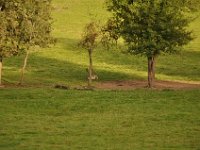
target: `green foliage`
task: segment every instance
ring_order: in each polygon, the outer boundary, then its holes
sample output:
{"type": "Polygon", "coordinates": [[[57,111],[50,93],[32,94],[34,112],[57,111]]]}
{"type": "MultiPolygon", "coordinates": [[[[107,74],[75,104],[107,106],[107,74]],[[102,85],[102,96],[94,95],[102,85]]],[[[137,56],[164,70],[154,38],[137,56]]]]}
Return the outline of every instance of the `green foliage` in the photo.
{"type": "Polygon", "coordinates": [[[15,55],[26,48],[32,46],[37,45],[42,46],[42,47],[47,45],[52,39],[50,34],[51,30],[51,21],[50,13],[51,9],[50,4],[51,0],[44,0],[40,1],[36,0],[35,1],[29,0],[12,0],[8,1],[0,1],[0,9],[1,7],[0,14],[0,35],[1,33],[0,40],[0,56],[2,57],[6,57],[11,55],[15,55]]]}
{"type": "Polygon", "coordinates": [[[43,47],[47,46],[50,42],[51,43],[52,38],[50,32],[51,34],[51,4],[50,6],[51,0],[34,1],[30,0],[25,0],[21,5],[22,9],[23,7],[19,21],[21,26],[20,27],[21,31],[19,35],[21,43],[26,45],[30,47],[30,46],[34,46],[37,45],[43,47]]]}
{"type": "Polygon", "coordinates": [[[16,11],[16,0],[12,0],[10,1],[0,1],[0,56],[1,58],[10,56],[18,54],[19,51],[17,43],[17,36],[19,24],[17,18],[18,20],[18,14],[16,11]]]}
{"type": "Polygon", "coordinates": [[[189,11],[194,12],[198,12],[200,7],[200,1],[198,0],[175,0],[171,2],[175,4],[173,5],[176,5],[178,9],[183,8],[183,9],[187,9],[189,11]]]}
{"type": "Polygon", "coordinates": [[[120,28],[119,30],[122,36],[125,40],[129,47],[129,51],[138,54],[146,55],[148,57],[153,57],[160,54],[162,52],[173,53],[179,48],[187,43],[192,40],[191,32],[186,30],[191,20],[186,15],[185,17],[182,7],[179,9],[179,5],[175,5],[174,2],[170,2],[165,0],[159,1],[161,0],[151,0],[153,1],[145,0],[138,0],[134,1],[126,0],[119,1],[115,0],[110,0],[108,4],[108,8],[120,22],[120,28]]]}
{"type": "Polygon", "coordinates": [[[102,25],[101,34],[102,34],[101,37],[101,41],[102,45],[108,49],[113,45],[115,44],[117,47],[118,40],[120,36],[119,31],[119,27],[117,19],[116,21],[115,18],[109,18],[105,25],[103,27],[102,25]]]}
{"type": "Polygon", "coordinates": [[[97,39],[98,37],[100,32],[99,31],[97,23],[93,22],[90,23],[85,26],[85,27],[83,35],[80,43],[79,44],[79,45],[88,50],[92,50],[91,51],[97,46],[97,39]]]}

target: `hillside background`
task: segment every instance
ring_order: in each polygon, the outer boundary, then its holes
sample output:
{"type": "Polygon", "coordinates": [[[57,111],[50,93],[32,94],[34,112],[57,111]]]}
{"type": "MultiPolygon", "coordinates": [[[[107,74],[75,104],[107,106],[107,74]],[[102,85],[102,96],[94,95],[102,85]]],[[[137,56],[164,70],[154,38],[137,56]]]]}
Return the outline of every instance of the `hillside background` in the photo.
{"type": "MultiPolygon", "coordinates": [[[[53,10],[52,14],[53,18],[53,36],[57,39],[57,43],[49,48],[43,49],[35,48],[30,57],[25,75],[25,83],[33,85],[50,85],[59,83],[72,85],[79,84],[85,84],[87,76],[86,70],[88,63],[87,51],[78,47],[77,45],[80,40],[83,29],[85,24],[93,20],[98,20],[102,25],[110,15],[107,11],[103,0],[53,0],[53,10]]],[[[193,29],[196,39],[184,48],[180,54],[170,55],[165,54],[158,58],[156,67],[157,79],[162,80],[169,80],[183,82],[200,83],[200,32],[200,17],[188,28],[193,29]]],[[[147,75],[147,62],[145,57],[122,54],[114,48],[111,50],[105,50],[100,45],[94,53],[94,67],[99,77],[99,81],[118,80],[145,80],[147,75]]],[[[19,79],[19,74],[24,55],[19,57],[9,58],[4,62],[4,71],[3,76],[4,82],[17,83],[19,79]]],[[[120,49],[124,50],[125,46],[121,45],[120,49]]]]}

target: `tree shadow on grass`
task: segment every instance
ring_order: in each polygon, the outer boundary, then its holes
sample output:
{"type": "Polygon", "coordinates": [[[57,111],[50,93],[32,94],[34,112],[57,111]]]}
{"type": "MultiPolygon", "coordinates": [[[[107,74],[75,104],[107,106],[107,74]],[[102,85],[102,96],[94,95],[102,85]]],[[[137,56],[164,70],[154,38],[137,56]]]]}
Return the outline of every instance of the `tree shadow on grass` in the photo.
{"type": "MultiPolygon", "coordinates": [[[[27,70],[25,74],[25,83],[30,84],[40,84],[49,85],[59,83],[74,84],[87,83],[87,74],[86,69],[88,66],[84,64],[82,65],[63,60],[62,60],[40,56],[36,53],[37,54],[31,54],[28,63],[27,70]]],[[[98,64],[96,71],[99,77],[99,81],[122,80],[143,80],[147,78],[142,75],[138,74],[134,74],[134,70],[146,72],[147,68],[146,60],[143,56],[142,60],[141,57],[122,54],[118,52],[105,51],[97,50],[94,54],[94,65],[98,64]],[[106,66],[111,66],[123,68],[129,69],[133,69],[133,72],[129,73],[124,70],[120,71],[120,69],[114,70],[110,67],[107,69],[101,69],[101,64],[106,64],[106,66]]],[[[183,52],[182,56],[178,55],[170,55],[160,56],[157,63],[156,71],[157,75],[161,74],[176,78],[181,77],[187,78],[193,80],[198,80],[200,75],[200,61],[198,61],[200,57],[200,52],[195,51],[187,52],[183,52]]],[[[6,60],[6,67],[12,67],[13,71],[5,69],[6,73],[4,76],[10,81],[14,80],[14,81],[18,82],[19,77],[15,77],[18,71],[20,76],[19,70],[23,60],[23,56],[22,56],[6,60]]],[[[74,39],[70,39],[60,38],[58,45],[60,45],[62,49],[66,49],[66,51],[73,51],[79,55],[81,50],[77,48],[78,40],[74,39]]],[[[61,50],[60,53],[64,53],[61,50]]],[[[72,56],[76,58],[76,55],[72,56]]],[[[54,50],[54,48],[51,49],[54,50]]]]}
{"type": "MultiPolygon", "coordinates": [[[[42,85],[63,84],[86,84],[87,82],[87,74],[86,70],[87,66],[78,64],[72,63],[68,61],[63,61],[51,58],[48,58],[40,56],[35,55],[31,55],[29,59],[29,63],[27,67],[27,70],[25,74],[25,84],[38,85],[42,85]]],[[[115,80],[130,79],[137,79],[141,77],[134,75],[132,75],[120,72],[114,72],[106,70],[100,69],[96,69],[96,73],[97,73],[99,77],[99,81],[115,80]]],[[[10,80],[15,78],[17,79],[14,74],[10,74],[9,76],[10,80]]],[[[9,65],[15,65],[11,63],[10,63],[9,65]]]]}
{"type": "MultiPolygon", "coordinates": [[[[169,54],[159,56],[157,61],[156,68],[156,74],[165,75],[170,76],[170,77],[175,79],[184,78],[190,80],[199,80],[200,78],[200,51],[182,51],[181,54],[167,55],[169,54]]],[[[125,68],[146,72],[147,70],[147,61],[146,57],[136,55],[136,56],[128,54],[124,54],[118,51],[110,50],[111,51],[103,49],[100,45],[97,50],[95,50],[93,55],[95,62],[99,63],[103,62],[107,64],[108,65],[113,65],[124,66],[125,68]]],[[[82,50],[77,45],[79,41],[77,39],[73,39],[61,38],[59,40],[61,45],[63,49],[70,49],[75,52],[79,52],[82,50]]]]}
{"type": "MultiPolygon", "coordinates": [[[[67,61],[63,61],[57,60],[50,58],[39,57],[36,59],[41,59],[39,60],[45,63],[43,64],[48,64],[48,66],[44,65],[39,68],[36,67],[39,65],[32,66],[34,69],[34,71],[32,71],[32,76],[38,78],[39,80],[40,78],[42,82],[55,83],[59,82],[72,84],[83,83],[87,83],[87,75],[86,68],[89,67],[85,65],[81,65],[73,63],[67,61]]],[[[116,80],[126,80],[128,79],[137,80],[142,78],[139,76],[126,73],[118,72],[114,72],[111,70],[95,69],[96,72],[99,78],[99,81],[116,80]]]]}

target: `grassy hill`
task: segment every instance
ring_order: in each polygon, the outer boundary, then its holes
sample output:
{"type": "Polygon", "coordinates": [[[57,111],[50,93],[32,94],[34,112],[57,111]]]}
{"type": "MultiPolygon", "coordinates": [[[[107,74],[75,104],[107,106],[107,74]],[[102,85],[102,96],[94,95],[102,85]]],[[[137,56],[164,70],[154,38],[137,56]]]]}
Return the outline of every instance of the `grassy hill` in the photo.
{"type": "MultiPolygon", "coordinates": [[[[150,90],[144,89],[128,91],[111,91],[97,90],[93,91],[61,90],[52,88],[53,84],[86,85],[86,70],[88,63],[87,52],[77,46],[81,36],[82,30],[85,24],[94,19],[105,21],[110,14],[106,11],[103,0],[53,0],[53,34],[57,39],[56,45],[45,49],[36,49],[30,56],[26,72],[25,81],[25,85],[33,85],[28,88],[10,88],[0,89],[0,150],[64,150],[68,149],[73,150],[135,150],[145,149],[150,150],[161,149],[192,150],[200,148],[200,129],[199,125],[200,119],[200,90],[150,90]]],[[[191,25],[197,38],[183,49],[182,54],[170,55],[163,55],[158,58],[156,71],[158,80],[169,80],[183,82],[189,82],[200,83],[200,18],[191,25]]],[[[146,80],[147,63],[146,58],[138,56],[126,55],[114,50],[104,50],[100,47],[94,52],[94,63],[96,71],[99,76],[99,82],[103,81],[118,80],[146,80]]],[[[19,79],[19,72],[24,56],[9,58],[4,61],[4,71],[3,75],[4,83],[17,83],[19,79]]]]}
{"type": "MultiPolygon", "coordinates": [[[[27,84],[34,84],[51,85],[56,83],[75,84],[85,84],[87,74],[85,70],[88,64],[88,59],[87,52],[77,46],[81,36],[85,24],[92,20],[99,20],[103,23],[110,14],[106,10],[104,1],[80,0],[71,0],[67,1],[63,0],[54,0],[53,3],[53,34],[57,40],[56,45],[46,49],[36,49],[36,51],[32,53],[29,60],[25,79],[27,84]]],[[[199,28],[200,22],[200,18],[191,25],[191,29],[194,30],[195,35],[197,38],[190,44],[185,47],[181,54],[173,55],[163,55],[158,58],[156,67],[157,79],[162,80],[177,80],[181,82],[187,82],[191,81],[200,82],[200,60],[199,62],[200,54],[200,32],[199,28]]],[[[99,47],[94,54],[94,63],[96,71],[99,76],[99,81],[114,80],[139,80],[137,79],[145,80],[147,75],[147,61],[145,57],[138,56],[126,55],[114,50],[109,51],[99,47]]],[[[24,56],[6,59],[3,77],[7,82],[18,82],[20,68],[24,56]]]]}

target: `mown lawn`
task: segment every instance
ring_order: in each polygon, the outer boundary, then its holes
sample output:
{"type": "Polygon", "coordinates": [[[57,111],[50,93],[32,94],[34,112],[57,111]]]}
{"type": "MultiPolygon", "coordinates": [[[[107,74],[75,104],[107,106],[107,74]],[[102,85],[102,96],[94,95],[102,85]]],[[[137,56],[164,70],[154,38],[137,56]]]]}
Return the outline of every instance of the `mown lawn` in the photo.
{"type": "Polygon", "coordinates": [[[7,89],[1,90],[0,99],[0,150],[32,150],[36,149],[43,150],[55,149],[64,150],[68,149],[77,150],[81,149],[90,150],[121,150],[146,149],[148,150],[163,149],[196,150],[200,148],[200,105],[199,101],[200,95],[200,90],[184,91],[177,91],[167,90],[161,91],[145,90],[123,91],[75,91],[71,90],[67,91],[50,89],[7,89]]]}

